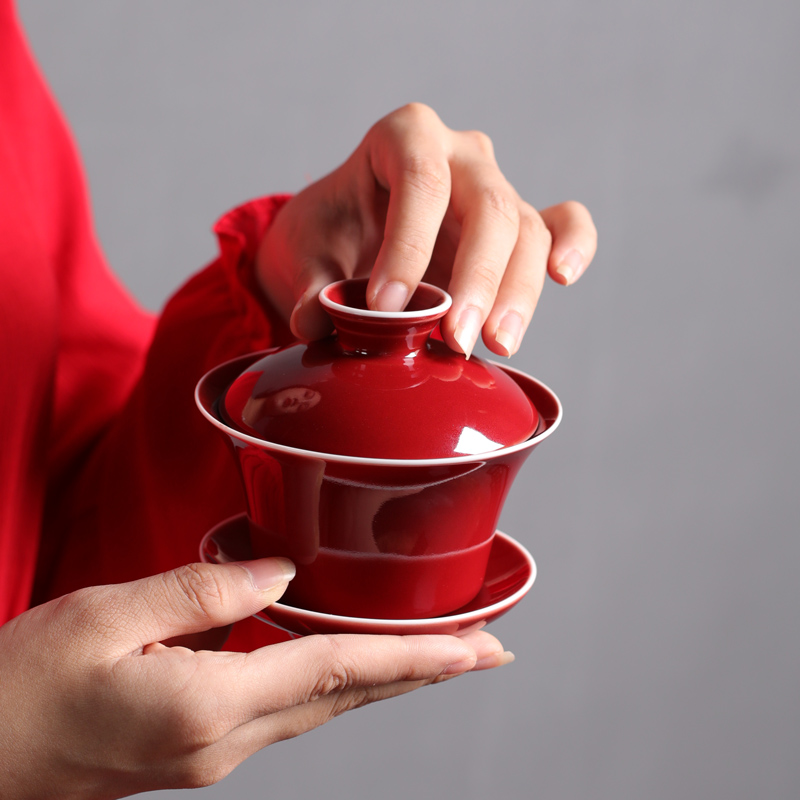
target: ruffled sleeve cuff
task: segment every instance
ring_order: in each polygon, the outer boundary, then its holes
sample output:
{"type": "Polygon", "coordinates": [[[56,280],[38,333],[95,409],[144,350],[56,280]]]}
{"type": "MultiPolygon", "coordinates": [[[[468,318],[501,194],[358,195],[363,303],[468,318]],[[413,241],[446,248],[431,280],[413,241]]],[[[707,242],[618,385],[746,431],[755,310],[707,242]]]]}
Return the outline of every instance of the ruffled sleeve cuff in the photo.
{"type": "Polygon", "coordinates": [[[289,194],[277,194],[249,201],[228,212],[217,221],[213,229],[218,239],[220,255],[217,263],[224,273],[230,290],[236,316],[243,333],[247,331],[253,345],[263,347],[286,344],[293,339],[287,323],[269,301],[259,286],[255,273],[255,261],[259,245],[274,218],[291,198],[289,194]]]}

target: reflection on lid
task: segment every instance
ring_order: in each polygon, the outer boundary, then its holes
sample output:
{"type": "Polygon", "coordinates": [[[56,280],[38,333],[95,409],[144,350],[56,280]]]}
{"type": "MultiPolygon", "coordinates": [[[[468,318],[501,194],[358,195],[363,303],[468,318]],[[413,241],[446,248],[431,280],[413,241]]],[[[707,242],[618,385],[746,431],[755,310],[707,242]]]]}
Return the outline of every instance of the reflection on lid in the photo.
{"type": "Polygon", "coordinates": [[[462,431],[457,444],[454,449],[454,453],[465,455],[475,455],[499,449],[504,445],[493,441],[476,430],[465,426],[462,431]]]}
{"type": "Polygon", "coordinates": [[[242,418],[244,422],[250,425],[256,424],[261,417],[288,414],[293,414],[309,410],[318,404],[321,398],[320,392],[308,387],[297,386],[285,388],[270,394],[250,398],[245,402],[242,412],[242,418]]]}

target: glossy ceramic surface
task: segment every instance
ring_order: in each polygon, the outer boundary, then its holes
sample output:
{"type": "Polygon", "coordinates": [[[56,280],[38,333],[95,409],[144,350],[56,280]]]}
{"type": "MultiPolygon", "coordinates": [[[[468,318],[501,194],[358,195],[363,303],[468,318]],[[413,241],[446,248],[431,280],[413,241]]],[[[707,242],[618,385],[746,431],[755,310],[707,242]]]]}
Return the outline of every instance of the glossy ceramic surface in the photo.
{"type": "MultiPolygon", "coordinates": [[[[320,633],[352,633],[405,635],[412,634],[465,634],[496,619],[511,609],[528,593],[536,578],[536,565],[529,552],[512,538],[498,531],[492,544],[484,580],[476,596],[472,601],[448,615],[425,619],[385,619],[362,617],[350,617],[309,611],[283,602],[273,604],[255,616],[261,620],[296,635],[320,633]]],[[[218,525],[204,537],[200,547],[201,560],[208,563],[222,563],[247,560],[253,557],[249,539],[249,530],[246,515],[240,515],[218,525]]]]}
{"type": "Polygon", "coordinates": [[[495,365],[475,357],[468,360],[430,335],[451,304],[449,296],[439,288],[421,283],[404,313],[375,312],[366,308],[366,279],[334,282],[323,290],[319,298],[336,326],[336,335],[312,343],[299,343],[267,354],[234,380],[221,405],[222,417],[230,426],[257,438],[297,448],[358,457],[402,459],[441,458],[485,453],[527,440],[537,431],[539,412],[515,381],[495,365]]]}
{"type": "Polygon", "coordinates": [[[256,354],[233,360],[212,370],[197,385],[196,400],[205,417],[229,438],[239,464],[248,501],[252,547],[255,555],[283,555],[293,560],[298,570],[285,599],[288,604],[329,614],[388,619],[411,619],[442,616],[472,601],[483,585],[497,523],[507,492],[524,459],[558,427],[562,411],[556,395],[539,381],[505,366],[500,369],[523,390],[541,414],[540,432],[529,440],[482,455],[432,459],[388,459],[362,458],[303,450],[258,439],[226,425],[218,413],[218,402],[230,384],[261,355],[256,354]]]}

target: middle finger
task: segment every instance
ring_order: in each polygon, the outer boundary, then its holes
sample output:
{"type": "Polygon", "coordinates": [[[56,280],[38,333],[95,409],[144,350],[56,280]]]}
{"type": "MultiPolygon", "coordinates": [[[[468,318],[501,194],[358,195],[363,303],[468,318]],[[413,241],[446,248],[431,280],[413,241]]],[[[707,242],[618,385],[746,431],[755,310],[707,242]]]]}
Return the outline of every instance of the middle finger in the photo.
{"type": "Polygon", "coordinates": [[[449,289],[453,299],[453,306],[443,322],[442,331],[449,345],[469,356],[492,308],[505,271],[519,235],[519,202],[516,193],[493,162],[472,160],[460,162],[456,159],[452,165],[452,179],[453,187],[451,201],[456,218],[461,222],[461,234],[455,257],[449,289]]]}

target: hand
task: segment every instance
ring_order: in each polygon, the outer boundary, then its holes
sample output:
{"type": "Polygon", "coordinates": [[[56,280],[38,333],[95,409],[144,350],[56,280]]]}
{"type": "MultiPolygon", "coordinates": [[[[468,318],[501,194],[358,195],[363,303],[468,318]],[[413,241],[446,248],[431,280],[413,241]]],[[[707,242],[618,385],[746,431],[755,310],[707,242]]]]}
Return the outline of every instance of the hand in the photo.
{"type": "Polygon", "coordinates": [[[221,779],[249,755],[271,743],[301,734],[352,708],[471,670],[498,666],[511,660],[494,637],[480,630],[461,639],[448,636],[315,636],[262,648],[249,654],[190,650],[158,643],[167,638],[223,626],[254,613],[280,597],[294,568],[283,559],[264,559],[241,565],[193,565],[133,583],[84,589],[26,612],[0,628],[0,798],[113,798],[156,789],[207,785],[221,779]]]}
{"type": "Polygon", "coordinates": [[[505,357],[516,352],[537,304],[547,272],[558,284],[569,285],[578,279],[595,255],[597,236],[589,211],[577,202],[565,202],[538,212],[521,198],[499,170],[489,138],[482,133],[449,130],[428,106],[413,104],[397,110],[378,122],[343,166],[299,193],[284,207],[265,236],[258,255],[257,270],[261,286],[299,338],[314,339],[326,335],[332,328],[317,299],[321,287],[340,278],[370,275],[367,300],[371,308],[387,311],[401,310],[421,279],[448,289],[454,302],[442,324],[442,334],[450,347],[469,356],[480,333],[489,350],[505,357]]]}

